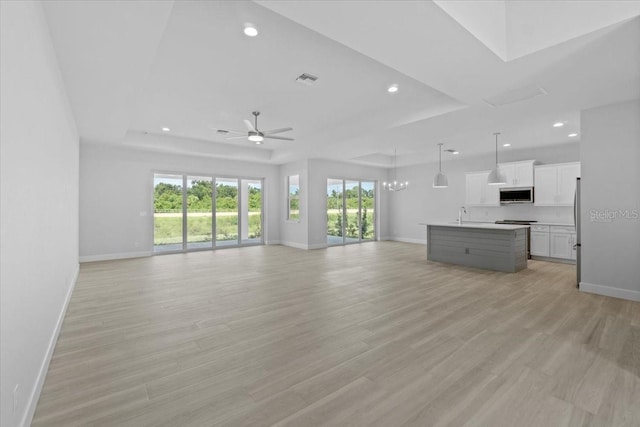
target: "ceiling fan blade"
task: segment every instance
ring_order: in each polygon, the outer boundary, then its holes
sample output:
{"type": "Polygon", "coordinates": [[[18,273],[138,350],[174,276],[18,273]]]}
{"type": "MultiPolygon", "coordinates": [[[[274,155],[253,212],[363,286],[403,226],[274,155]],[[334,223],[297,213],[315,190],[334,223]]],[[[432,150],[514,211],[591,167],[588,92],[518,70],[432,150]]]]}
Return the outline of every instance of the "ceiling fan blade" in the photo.
{"type": "Polygon", "coordinates": [[[281,128],[267,131],[263,132],[265,136],[266,135],[271,135],[275,134],[290,131],[294,129],[290,127],[286,127],[288,128],[281,128]]]}
{"type": "Polygon", "coordinates": [[[264,138],[267,139],[283,140],[290,141],[294,141],[294,139],[293,138],[283,137],[276,136],[264,135],[264,138]]]}
{"type": "Polygon", "coordinates": [[[244,135],[240,136],[230,137],[226,138],[227,140],[240,139],[247,139],[247,135],[244,135]]]}
{"type": "Polygon", "coordinates": [[[245,120],[247,119],[243,120],[243,121],[248,130],[251,131],[256,132],[256,130],[249,120],[245,120]]]}
{"type": "Polygon", "coordinates": [[[234,133],[241,134],[246,134],[246,131],[241,131],[229,129],[215,128],[209,128],[211,129],[217,133],[220,134],[234,133]]]}

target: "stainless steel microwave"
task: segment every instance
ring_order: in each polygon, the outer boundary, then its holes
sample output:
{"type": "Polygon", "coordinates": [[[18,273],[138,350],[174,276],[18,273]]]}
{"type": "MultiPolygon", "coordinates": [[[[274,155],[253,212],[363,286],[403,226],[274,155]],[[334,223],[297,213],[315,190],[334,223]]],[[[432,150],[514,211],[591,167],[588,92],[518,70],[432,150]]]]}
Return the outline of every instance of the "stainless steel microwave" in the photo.
{"type": "Polygon", "coordinates": [[[516,188],[499,188],[500,196],[500,204],[517,204],[534,203],[534,187],[518,187],[516,188]]]}

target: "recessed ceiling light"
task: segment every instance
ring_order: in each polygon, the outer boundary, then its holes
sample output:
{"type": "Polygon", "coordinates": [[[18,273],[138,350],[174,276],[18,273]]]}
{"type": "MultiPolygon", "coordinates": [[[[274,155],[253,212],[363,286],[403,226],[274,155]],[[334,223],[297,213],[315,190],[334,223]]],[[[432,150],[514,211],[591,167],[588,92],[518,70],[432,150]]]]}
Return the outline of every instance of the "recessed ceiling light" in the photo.
{"type": "Polygon", "coordinates": [[[162,130],[164,132],[169,132],[170,130],[171,129],[167,127],[163,127],[162,130]]]}
{"type": "Polygon", "coordinates": [[[509,147],[512,145],[510,143],[507,143],[503,144],[503,147],[509,147]]]}
{"type": "Polygon", "coordinates": [[[248,23],[244,25],[244,34],[250,37],[254,37],[258,35],[258,31],[256,27],[252,24],[248,23]]]}
{"type": "Polygon", "coordinates": [[[579,135],[576,133],[572,133],[567,136],[569,137],[575,137],[579,135]]]}
{"type": "Polygon", "coordinates": [[[454,155],[458,155],[459,153],[459,151],[453,151],[452,154],[454,155]]]}
{"type": "Polygon", "coordinates": [[[562,122],[557,122],[553,124],[553,127],[560,128],[558,127],[563,127],[564,125],[564,123],[562,122]]]}
{"type": "Polygon", "coordinates": [[[389,86],[387,90],[390,93],[394,93],[398,92],[399,89],[398,84],[393,84],[389,86]]]}

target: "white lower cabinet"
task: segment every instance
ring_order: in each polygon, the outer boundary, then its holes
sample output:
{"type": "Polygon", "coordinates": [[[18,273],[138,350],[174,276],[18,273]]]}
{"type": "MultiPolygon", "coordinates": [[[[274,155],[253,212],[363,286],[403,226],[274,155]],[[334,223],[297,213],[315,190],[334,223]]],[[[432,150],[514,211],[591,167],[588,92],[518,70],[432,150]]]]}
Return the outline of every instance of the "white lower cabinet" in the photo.
{"type": "Polygon", "coordinates": [[[531,255],[568,260],[576,260],[576,250],[574,247],[576,240],[575,228],[573,226],[531,225],[531,255]]]}
{"type": "Polygon", "coordinates": [[[570,234],[558,233],[549,233],[549,240],[550,244],[549,249],[549,256],[555,258],[571,259],[572,245],[572,239],[570,234]]]}
{"type": "Polygon", "coordinates": [[[531,240],[530,247],[531,255],[549,257],[549,232],[537,231],[531,231],[531,240]]]}
{"type": "Polygon", "coordinates": [[[576,251],[574,248],[576,241],[575,227],[571,226],[550,226],[550,257],[574,260],[576,259],[576,251]]]}

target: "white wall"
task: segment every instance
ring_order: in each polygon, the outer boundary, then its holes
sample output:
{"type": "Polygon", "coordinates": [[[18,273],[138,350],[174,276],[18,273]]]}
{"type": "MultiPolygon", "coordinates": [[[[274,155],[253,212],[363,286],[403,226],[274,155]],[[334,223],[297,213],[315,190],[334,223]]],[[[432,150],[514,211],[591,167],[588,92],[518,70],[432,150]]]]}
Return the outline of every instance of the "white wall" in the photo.
{"type": "Polygon", "coordinates": [[[279,240],[281,244],[302,249],[308,249],[308,226],[309,222],[308,205],[308,160],[302,160],[295,162],[283,165],[280,168],[279,186],[280,194],[280,201],[279,205],[280,209],[278,219],[280,223],[280,235],[279,240]],[[287,211],[287,197],[288,193],[287,182],[287,177],[291,175],[298,175],[300,188],[300,221],[290,221],[286,219],[287,211]]]}
{"type": "MultiPolygon", "coordinates": [[[[398,168],[398,179],[411,181],[409,188],[402,192],[390,195],[392,199],[390,209],[391,239],[424,244],[426,236],[425,227],[417,224],[426,222],[451,221],[457,219],[459,208],[465,204],[465,193],[466,189],[465,172],[490,170],[496,161],[494,155],[467,157],[462,152],[459,157],[447,154],[443,159],[442,168],[448,178],[449,188],[437,189],[432,187],[433,178],[438,170],[438,163],[431,163],[398,168]]],[[[563,223],[573,223],[573,211],[571,207],[538,207],[531,205],[517,205],[485,208],[478,207],[468,208],[463,218],[469,220],[494,221],[500,219],[521,219],[563,223]]],[[[499,162],[505,162],[524,160],[537,160],[543,164],[559,163],[579,160],[579,142],[565,144],[534,149],[513,150],[499,149],[499,162]]]]}
{"type": "MultiPolygon", "coordinates": [[[[387,181],[389,172],[386,168],[351,164],[321,159],[310,159],[308,163],[308,212],[309,216],[308,229],[308,249],[327,247],[327,239],[326,207],[327,201],[327,178],[377,181],[379,187],[382,182],[387,181]]],[[[378,228],[377,233],[378,239],[385,240],[389,234],[389,217],[388,212],[389,194],[383,191],[378,190],[377,206],[378,212],[376,225],[378,228]]]]}
{"type": "Polygon", "coordinates": [[[580,150],[582,173],[581,185],[582,247],[582,267],[581,290],[640,301],[640,218],[632,212],[640,213],[640,100],[586,110],[581,113],[581,126],[582,140],[580,150]],[[627,217],[620,215],[619,210],[627,210],[632,214],[627,217]]]}
{"type": "Polygon", "coordinates": [[[0,75],[1,149],[0,290],[1,336],[0,340],[1,378],[0,424],[5,427],[30,424],[70,294],[78,273],[78,136],[40,2],[4,2],[0,3],[0,75]],[[14,413],[12,392],[18,384],[17,407],[14,413]]]}
{"type": "Polygon", "coordinates": [[[85,261],[150,255],[153,247],[153,171],[201,174],[209,174],[221,177],[265,178],[264,199],[266,221],[264,235],[266,244],[279,240],[280,185],[278,166],[221,159],[217,159],[103,146],[82,143],[80,154],[80,260],[85,261]]]}

